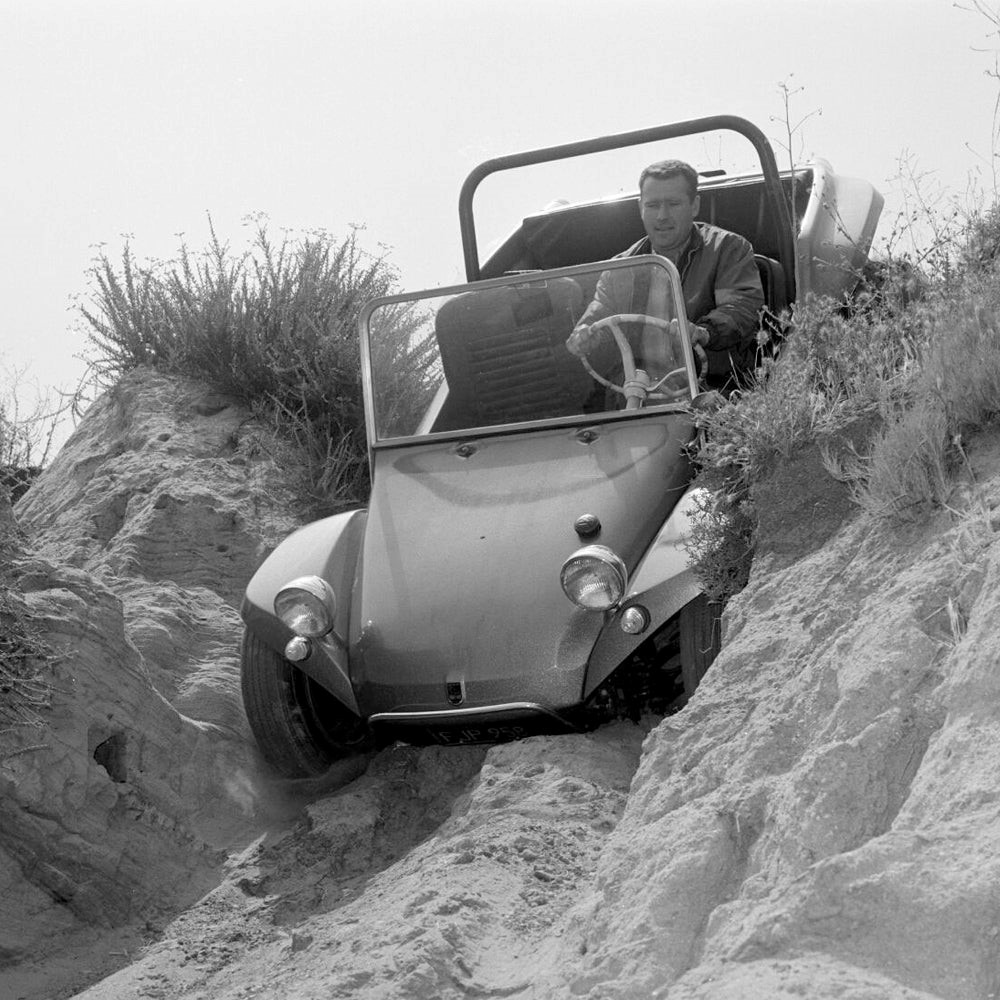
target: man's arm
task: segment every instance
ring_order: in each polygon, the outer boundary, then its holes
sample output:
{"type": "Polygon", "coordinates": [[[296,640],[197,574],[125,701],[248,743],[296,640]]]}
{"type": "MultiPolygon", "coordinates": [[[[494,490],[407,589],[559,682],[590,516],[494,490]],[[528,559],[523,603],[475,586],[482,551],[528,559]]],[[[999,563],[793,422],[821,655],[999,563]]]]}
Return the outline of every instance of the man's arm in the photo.
{"type": "Polygon", "coordinates": [[[607,271],[601,275],[596,287],[594,297],[577,323],[566,345],[570,353],[583,357],[590,355],[591,364],[601,371],[611,366],[617,358],[617,351],[610,335],[592,334],[590,328],[592,324],[607,316],[627,310],[622,308],[623,290],[616,285],[620,285],[625,272],[617,272],[607,271]]]}
{"type": "Polygon", "coordinates": [[[717,351],[744,346],[754,339],[759,323],[759,313],[764,304],[764,296],[759,274],[754,258],[752,246],[743,237],[729,233],[721,243],[714,287],[715,307],[694,322],[706,330],[708,335],[704,345],[708,350],[717,351]]]}

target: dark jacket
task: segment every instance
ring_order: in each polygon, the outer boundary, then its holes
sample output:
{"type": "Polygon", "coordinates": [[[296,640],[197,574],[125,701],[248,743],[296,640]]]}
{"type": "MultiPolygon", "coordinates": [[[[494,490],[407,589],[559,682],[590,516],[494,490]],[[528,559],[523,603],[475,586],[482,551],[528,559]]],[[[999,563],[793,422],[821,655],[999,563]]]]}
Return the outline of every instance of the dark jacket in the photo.
{"type": "MultiPolygon", "coordinates": [[[[751,244],[741,236],[705,223],[695,222],[691,237],[678,262],[687,315],[690,321],[707,329],[710,337],[707,347],[710,376],[727,377],[734,369],[743,370],[753,367],[756,353],[756,337],[764,296],[751,244]]],[[[633,307],[633,290],[623,286],[629,279],[628,271],[605,272],[598,284],[594,299],[579,322],[589,324],[606,315],[613,313],[643,311],[633,307]]],[[[645,237],[616,257],[623,258],[652,253],[650,239],[645,237]]]]}

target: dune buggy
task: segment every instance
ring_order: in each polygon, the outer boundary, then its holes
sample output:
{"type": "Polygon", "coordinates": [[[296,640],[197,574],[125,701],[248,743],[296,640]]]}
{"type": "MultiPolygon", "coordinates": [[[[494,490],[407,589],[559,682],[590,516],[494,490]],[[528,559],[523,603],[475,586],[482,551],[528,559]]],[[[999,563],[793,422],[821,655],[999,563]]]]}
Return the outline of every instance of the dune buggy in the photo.
{"type": "Polygon", "coordinates": [[[495,159],[476,168],[463,187],[459,206],[468,284],[379,299],[368,304],[360,317],[360,345],[372,481],[370,505],[307,525],[283,542],[250,579],[243,604],[242,686],[247,716],[265,759],[288,776],[322,772],[337,757],[389,740],[451,744],[504,741],[534,734],[584,730],[615,716],[676,710],[689,699],[720,647],[718,611],[700,591],[685,548],[692,506],[694,411],[703,396],[678,272],[659,256],[608,259],[642,235],[636,195],[570,206],[527,217],[481,266],[471,202],[480,180],[496,171],[710,130],[729,129],[747,137],[760,157],[759,173],[702,179],[700,217],[746,236],[754,245],[770,314],[777,315],[804,289],[840,294],[851,284],[871,239],[882,200],[867,183],[838,177],[822,161],[781,175],[764,134],[742,119],[718,116],[495,159]],[[620,354],[620,375],[614,380],[586,368],[565,346],[603,273],[616,269],[646,293],[634,310],[601,321],[620,354]]]}

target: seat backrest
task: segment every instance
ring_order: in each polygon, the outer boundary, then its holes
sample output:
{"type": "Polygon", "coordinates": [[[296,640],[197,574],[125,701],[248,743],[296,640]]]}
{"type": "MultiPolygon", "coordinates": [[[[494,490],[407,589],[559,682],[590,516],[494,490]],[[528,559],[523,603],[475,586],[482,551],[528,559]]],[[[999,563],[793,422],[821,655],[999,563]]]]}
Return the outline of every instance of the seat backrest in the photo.
{"type": "Polygon", "coordinates": [[[577,359],[568,352],[565,343],[584,308],[583,293],[571,278],[561,278],[464,293],[442,305],[437,315],[436,330],[449,397],[433,430],[444,430],[548,418],[578,413],[594,386],[577,359]]]}
{"type": "Polygon", "coordinates": [[[765,297],[765,305],[760,314],[760,323],[756,353],[751,367],[758,367],[762,362],[763,358],[775,356],[787,332],[788,320],[782,314],[789,306],[785,274],[780,264],[775,260],[759,255],[754,255],[760,275],[765,297]]]}
{"type": "Polygon", "coordinates": [[[759,272],[764,293],[765,304],[770,311],[776,315],[789,306],[784,270],[779,262],[773,259],[759,254],[755,254],[755,262],[759,272]]]}

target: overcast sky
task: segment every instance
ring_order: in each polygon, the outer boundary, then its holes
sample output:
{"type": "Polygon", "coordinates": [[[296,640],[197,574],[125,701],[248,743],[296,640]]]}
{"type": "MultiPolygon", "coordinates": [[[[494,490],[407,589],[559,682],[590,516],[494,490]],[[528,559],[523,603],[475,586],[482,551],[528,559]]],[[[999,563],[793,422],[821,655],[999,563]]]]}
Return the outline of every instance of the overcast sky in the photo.
{"type": "MultiPolygon", "coordinates": [[[[246,215],[266,212],[275,230],[325,228],[340,236],[361,223],[368,246],[386,245],[407,287],[429,287],[463,280],[456,202],[462,181],[477,162],[505,153],[705,115],[741,114],[776,139],[785,139],[779,81],[801,89],[792,99],[792,120],[808,116],[793,146],[798,159],[823,156],[841,173],[868,178],[888,196],[885,232],[900,201],[899,157],[927,175],[924,188],[962,195],[975,171],[992,191],[991,134],[998,83],[989,76],[998,42],[986,17],[943,0],[283,0],[0,0],[0,111],[5,145],[0,248],[0,365],[23,368],[42,385],[73,386],[82,371],[83,335],[74,328],[72,298],[87,294],[87,268],[98,244],[115,256],[126,233],[138,258],[171,257],[181,234],[192,249],[206,245],[209,212],[220,236],[244,248],[246,215]]],[[[633,151],[627,159],[541,178],[531,190],[496,184],[476,199],[495,235],[556,197],[587,197],[632,190],[646,155],[633,151]]],[[[684,152],[708,166],[747,167],[744,147],[711,141],[684,152]]]]}

